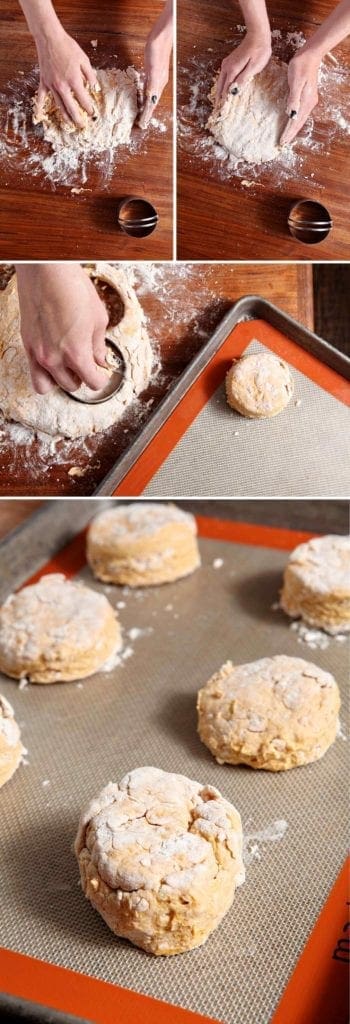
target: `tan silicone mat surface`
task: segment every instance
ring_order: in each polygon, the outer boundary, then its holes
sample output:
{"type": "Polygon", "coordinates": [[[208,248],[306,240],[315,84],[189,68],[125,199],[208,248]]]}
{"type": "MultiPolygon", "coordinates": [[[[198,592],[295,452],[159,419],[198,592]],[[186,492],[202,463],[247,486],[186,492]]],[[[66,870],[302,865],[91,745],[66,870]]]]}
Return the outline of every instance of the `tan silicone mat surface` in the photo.
{"type": "MultiPolygon", "coordinates": [[[[269,419],[254,420],[243,417],[228,407],[223,384],[219,387],[178,443],[145,489],[144,494],[150,496],[234,495],[257,496],[348,495],[350,487],[350,466],[348,442],[349,424],[349,411],[347,407],[293,367],[291,371],[295,387],[294,395],[289,404],[281,414],[269,419]]],[[[253,342],[246,348],[246,354],[269,350],[259,343],[253,342]]]]}
{"type": "Polygon", "coordinates": [[[298,639],[282,612],[270,610],[276,599],[288,552],[201,539],[202,568],[192,576],[175,584],[131,593],[93,583],[87,568],[80,574],[94,586],[105,591],[112,603],[123,602],[120,614],[126,646],[133,651],[120,668],[82,682],[20,688],[16,683],[1,676],[0,689],[14,706],[28,752],[27,761],[1,791],[1,942],[5,946],[151,995],[233,1024],[266,1024],[342,864],[345,853],[345,788],[347,745],[340,737],[320,763],[276,775],[217,765],[196,735],[196,690],[229,656],[239,663],[278,653],[302,656],[333,672],[345,691],[346,646],[333,638],[326,649],[313,651],[298,639]],[[281,842],[258,842],[260,857],[248,866],[246,884],[237,892],[232,908],[205,946],[176,958],[154,958],[115,937],[81,894],[72,846],[81,806],[111,779],[118,779],[128,770],[141,764],[153,764],[217,786],[240,810],[246,834],[263,831],[277,819],[286,819],[289,827],[281,842]],[[135,638],[127,635],[133,628],[148,631],[135,638]],[[213,566],[214,559],[224,560],[220,569],[213,566]]]}

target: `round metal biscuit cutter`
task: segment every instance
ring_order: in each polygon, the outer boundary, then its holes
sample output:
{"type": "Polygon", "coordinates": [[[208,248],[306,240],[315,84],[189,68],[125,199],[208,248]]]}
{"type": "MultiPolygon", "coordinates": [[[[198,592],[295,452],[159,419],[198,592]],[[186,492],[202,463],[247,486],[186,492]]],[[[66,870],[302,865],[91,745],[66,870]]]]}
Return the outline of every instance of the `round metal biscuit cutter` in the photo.
{"type": "Polygon", "coordinates": [[[158,221],[158,214],[156,209],[148,200],[135,196],[126,196],[119,201],[117,209],[118,225],[123,232],[134,237],[144,237],[152,233],[156,228],[158,221]]]}
{"type": "Polygon", "coordinates": [[[112,373],[106,386],[96,393],[85,385],[81,385],[77,392],[66,391],[66,394],[75,401],[84,404],[94,405],[106,402],[118,392],[124,380],[126,367],[124,359],[116,344],[108,338],[105,339],[106,348],[109,348],[113,355],[112,373]],[[88,397],[78,393],[83,388],[88,388],[89,393],[88,397]]]}
{"type": "Polygon", "coordinates": [[[325,239],[328,235],[333,226],[333,221],[329,212],[323,205],[314,200],[299,200],[291,206],[288,218],[288,227],[293,237],[307,244],[316,244],[325,239]]]}

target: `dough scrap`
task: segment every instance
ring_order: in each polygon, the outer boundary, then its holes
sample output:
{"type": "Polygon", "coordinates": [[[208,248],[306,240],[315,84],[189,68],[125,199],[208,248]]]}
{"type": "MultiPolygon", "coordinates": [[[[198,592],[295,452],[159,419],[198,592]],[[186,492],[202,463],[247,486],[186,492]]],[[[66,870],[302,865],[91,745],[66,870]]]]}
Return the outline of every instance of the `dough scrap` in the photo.
{"type": "MultiPolygon", "coordinates": [[[[213,111],[210,115],[206,126],[220,145],[226,149],[234,166],[244,162],[257,165],[275,160],[280,156],[281,148],[279,140],[287,122],[287,102],[289,91],[287,76],[287,65],[272,58],[264,70],[259,73],[234,96],[229,93],[222,107],[217,112],[213,111]]],[[[215,102],[216,86],[215,82],[210,94],[211,102],[215,102]]]]}
{"type": "Polygon", "coordinates": [[[42,107],[38,109],[37,94],[34,100],[33,121],[34,125],[42,123],[44,131],[44,139],[51,144],[54,151],[59,151],[66,147],[83,154],[110,150],[119,145],[130,142],[132,129],[138,113],[137,93],[138,89],[138,75],[134,68],[130,67],[125,71],[118,69],[96,70],[98,88],[88,88],[94,111],[92,118],[78,105],[85,126],[81,128],[64,120],[52,94],[48,93],[42,107]]]}
{"type": "Polygon", "coordinates": [[[46,575],[36,583],[10,595],[0,610],[0,670],[16,679],[25,678],[34,683],[50,683],[84,678],[97,672],[121,647],[121,632],[116,613],[105,596],[100,594],[81,583],[68,580],[62,573],[46,575]]]}
{"type": "Polygon", "coordinates": [[[333,635],[350,631],[350,538],[345,536],[327,535],[309,541],[296,547],[290,556],[284,573],[283,586],[280,598],[281,607],[292,618],[300,617],[309,625],[320,628],[333,635]]]}
{"type": "Polygon", "coordinates": [[[45,395],[36,394],[32,387],[28,363],[21,340],[19,309],[16,276],[14,275],[4,291],[0,293],[0,409],[5,419],[15,421],[38,432],[58,437],[75,438],[91,435],[107,429],[119,421],[136,396],[144,390],[150,379],[153,360],[152,348],[144,325],[144,315],[134,290],[129,284],[122,269],[103,262],[98,262],[85,269],[91,278],[96,278],[112,286],[118,294],[123,304],[124,314],[121,320],[115,327],[107,328],[106,334],[118,347],[125,361],[125,376],[119,391],[107,402],[97,405],[85,405],[75,401],[57,386],[45,395]]]}
{"type": "Polygon", "coordinates": [[[95,576],[103,581],[136,587],[155,585],[176,580],[193,572],[201,564],[197,541],[197,530],[195,518],[173,504],[141,503],[137,502],[128,505],[120,504],[100,513],[93,521],[88,531],[87,546],[87,560],[95,576]]]}
{"type": "Polygon", "coordinates": [[[141,767],[124,776],[119,784],[110,782],[82,813],[75,845],[83,891],[115,934],[156,955],[175,955],[203,944],[231,906],[236,886],[244,882],[245,875],[242,857],[242,832],[240,814],[213,786],[205,786],[182,775],[166,772],[153,767],[141,767]]]}
{"type": "Polygon", "coordinates": [[[14,717],[14,712],[12,707],[5,697],[0,694],[0,788],[10,779],[16,770],[21,760],[22,756],[25,752],[20,739],[20,729],[14,717]]]}
{"type": "Polygon", "coordinates": [[[245,764],[255,769],[282,771],[319,760],[336,738],[340,703],[338,687],[332,675],[305,660],[281,655],[235,667],[230,660],[218,671],[198,693],[198,729],[200,737],[219,763],[245,764]]]}
{"type": "Polygon", "coordinates": [[[228,404],[242,415],[251,418],[263,418],[275,416],[285,408],[291,399],[294,388],[292,377],[287,363],[282,359],[271,353],[264,353],[242,356],[239,360],[234,361],[226,376],[225,386],[228,404]]]}

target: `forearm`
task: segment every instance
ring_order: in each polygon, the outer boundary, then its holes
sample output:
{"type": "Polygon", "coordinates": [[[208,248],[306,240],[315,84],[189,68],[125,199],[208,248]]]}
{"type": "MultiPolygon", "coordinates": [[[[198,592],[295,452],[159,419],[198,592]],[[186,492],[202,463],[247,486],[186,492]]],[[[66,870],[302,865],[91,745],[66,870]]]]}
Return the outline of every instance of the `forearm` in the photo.
{"type": "Polygon", "coordinates": [[[350,0],[341,0],[328,18],[322,24],[308,41],[303,49],[311,51],[316,54],[322,59],[326,53],[332,50],[350,34],[350,0]]]}
{"type": "Polygon", "coordinates": [[[42,38],[50,36],[61,27],[60,22],[56,14],[51,0],[19,0],[20,5],[24,15],[30,32],[35,39],[42,38]]]}
{"type": "Polygon", "coordinates": [[[239,0],[239,4],[241,8],[245,24],[248,32],[254,32],[255,34],[264,35],[270,34],[270,25],[265,0],[239,0]]]}

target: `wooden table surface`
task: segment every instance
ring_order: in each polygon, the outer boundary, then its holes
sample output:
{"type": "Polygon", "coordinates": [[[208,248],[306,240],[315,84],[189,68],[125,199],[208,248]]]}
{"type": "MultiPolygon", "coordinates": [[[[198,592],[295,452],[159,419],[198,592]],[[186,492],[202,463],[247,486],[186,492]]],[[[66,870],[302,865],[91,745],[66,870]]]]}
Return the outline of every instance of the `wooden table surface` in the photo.
{"type": "Polygon", "coordinates": [[[43,455],[40,444],[36,441],[23,448],[10,439],[6,442],[0,437],[0,495],[5,496],[78,496],[91,494],[135,436],[144,422],[210,335],[234,301],[247,294],[259,294],[273,302],[312,329],[313,325],[312,270],[310,265],[283,265],[273,269],[268,265],[185,265],[163,264],[158,270],[158,284],[150,288],[140,279],[138,289],[139,297],[148,318],[148,331],[160,355],[161,371],[143,396],[137,410],[125,415],[121,425],[117,425],[103,434],[95,435],[87,444],[61,445],[57,456],[49,454],[43,455]],[[83,476],[69,476],[69,468],[77,465],[83,472],[83,476]]]}
{"type": "MultiPolygon", "coordinates": [[[[238,3],[225,0],[178,0],[178,104],[180,127],[178,146],[178,257],[185,259],[213,259],[344,260],[350,258],[350,194],[349,177],[350,135],[336,127],[334,111],[330,114],[330,107],[334,102],[350,121],[349,95],[350,79],[350,41],[346,41],[334,51],[336,58],[346,70],[340,84],[338,70],[329,57],[326,63],[332,82],[316,111],[311,147],[295,146],[301,158],[293,169],[278,171],[279,162],[267,165],[259,172],[251,188],[242,184],[242,179],[251,181],[252,173],[248,166],[238,176],[226,170],[207,145],[204,125],[211,108],[207,96],[213,75],[219,68],[222,60],[243,37],[236,30],[243,19],[238,3]],[[288,212],[293,201],[299,198],[311,198],[325,205],[333,217],[334,227],[326,240],[317,245],[304,245],[290,236],[287,225],[288,212]],[[198,114],[191,88],[197,84],[202,111],[198,114]]],[[[281,29],[284,40],[291,30],[303,31],[307,38],[334,8],[336,0],[294,0],[293,4],[285,5],[279,0],[267,0],[272,29],[281,29]]],[[[288,61],[294,51],[286,44],[280,55],[288,61]]]]}
{"type": "MultiPolygon", "coordinates": [[[[242,499],[224,500],[193,499],[179,502],[187,510],[197,514],[238,521],[278,526],[298,530],[305,530],[317,533],[331,533],[348,534],[348,503],[340,500],[334,501],[325,500],[316,502],[285,500],[246,500],[242,499]]],[[[23,523],[41,507],[48,503],[34,500],[10,500],[2,499],[0,503],[0,540],[23,523]]]]}
{"type": "MultiPolygon", "coordinates": [[[[17,0],[1,0],[0,44],[0,259],[172,259],[172,87],[170,82],[155,115],[167,130],[151,127],[145,132],[134,128],[132,150],[121,146],[109,181],[106,171],[90,163],[85,185],[76,174],[66,183],[53,184],[41,169],[37,170],[28,164],[33,150],[50,155],[50,147],[40,140],[41,129],[31,126],[30,102],[38,78],[32,71],[37,64],[36,50],[27,28],[17,0]],[[159,223],[153,234],[143,239],[134,239],[122,233],[116,223],[117,199],[130,194],[148,198],[158,209],[159,223]],[[7,114],[15,102],[25,98],[27,147],[13,131],[13,116],[7,114]],[[71,187],[84,187],[82,194],[72,194],[71,187]]],[[[141,70],[144,44],[153,23],[163,7],[162,0],[145,3],[140,0],[118,0],[114,3],[104,0],[57,0],[54,7],[65,28],[85,50],[94,66],[126,68],[130,64],[141,70]],[[99,42],[96,50],[91,45],[91,39],[99,42]]]]}

